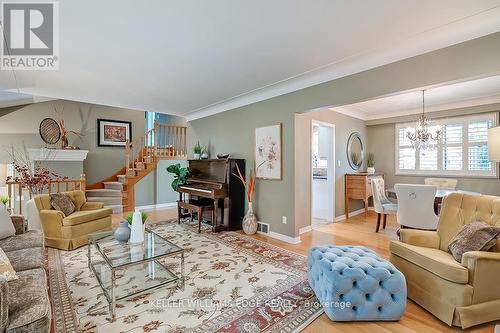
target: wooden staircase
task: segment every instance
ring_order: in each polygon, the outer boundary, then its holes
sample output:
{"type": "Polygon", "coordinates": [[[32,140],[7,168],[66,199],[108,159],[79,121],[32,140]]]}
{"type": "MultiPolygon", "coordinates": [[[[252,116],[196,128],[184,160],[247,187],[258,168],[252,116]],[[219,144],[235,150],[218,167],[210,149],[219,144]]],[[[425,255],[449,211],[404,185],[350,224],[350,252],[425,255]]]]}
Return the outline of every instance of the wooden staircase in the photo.
{"type": "Polygon", "coordinates": [[[135,185],[143,178],[151,172],[156,169],[159,161],[163,159],[172,160],[183,160],[187,158],[186,141],[186,127],[163,124],[155,122],[153,128],[145,133],[139,138],[131,142],[127,141],[125,147],[125,160],[124,167],[118,170],[112,175],[96,183],[87,186],[87,198],[96,198],[89,200],[99,201],[103,201],[107,207],[111,207],[115,213],[128,212],[135,210],[135,185]],[[116,204],[120,202],[121,197],[121,205],[116,204]]]}

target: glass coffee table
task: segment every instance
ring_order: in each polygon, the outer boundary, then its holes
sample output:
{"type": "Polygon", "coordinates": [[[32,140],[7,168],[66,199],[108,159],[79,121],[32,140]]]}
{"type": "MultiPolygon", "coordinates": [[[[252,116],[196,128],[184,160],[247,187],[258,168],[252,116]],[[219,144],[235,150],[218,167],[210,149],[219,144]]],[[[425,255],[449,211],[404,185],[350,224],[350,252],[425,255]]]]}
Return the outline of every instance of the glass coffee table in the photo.
{"type": "Polygon", "coordinates": [[[89,234],[88,253],[88,266],[94,273],[109,303],[109,307],[112,320],[116,319],[116,301],[155,288],[176,282],[179,287],[184,291],[184,249],[176,245],[155,233],[146,229],[144,243],[138,244],[121,243],[114,239],[114,231],[108,231],[89,234]],[[180,276],[176,274],[159,261],[167,257],[180,257],[180,276]],[[95,247],[98,253],[93,257],[91,247],[95,247]]]}

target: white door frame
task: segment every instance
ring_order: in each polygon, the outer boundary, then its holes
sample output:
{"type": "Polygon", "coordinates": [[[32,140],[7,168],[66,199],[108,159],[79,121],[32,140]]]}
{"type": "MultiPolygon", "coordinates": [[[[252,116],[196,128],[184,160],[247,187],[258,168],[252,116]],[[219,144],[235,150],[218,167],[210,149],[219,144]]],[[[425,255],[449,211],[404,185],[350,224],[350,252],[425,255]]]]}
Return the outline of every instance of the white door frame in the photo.
{"type": "MultiPolygon", "coordinates": [[[[313,178],[312,155],[313,129],[314,125],[318,125],[332,128],[332,165],[332,175],[331,173],[332,181],[332,219],[331,223],[335,221],[335,199],[336,195],[335,186],[336,181],[335,176],[336,167],[335,158],[335,124],[317,120],[313,119],[311,120],[310,129],[309,152],[310,180],[311,181],[310,186],[310,222],[309,224],[312,229],[313,211],[313,178]]],[[[328,172],[328,178],[330,178],[330,172],[328,172]]]]}

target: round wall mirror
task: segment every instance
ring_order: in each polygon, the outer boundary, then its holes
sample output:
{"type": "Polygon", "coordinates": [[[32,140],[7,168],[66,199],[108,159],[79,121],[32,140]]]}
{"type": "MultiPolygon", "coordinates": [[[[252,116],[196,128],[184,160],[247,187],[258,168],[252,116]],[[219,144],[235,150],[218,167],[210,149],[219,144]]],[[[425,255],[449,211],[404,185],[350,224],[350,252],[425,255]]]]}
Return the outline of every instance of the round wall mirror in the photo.
{"type": "Polygon", "coordinates": [[[347,156],[350,167],[354,170],[359,170],[362,165],[363,161],[364,154],[363,145],[360,134],[357,132],[353,132],[349,137],[347,144],[347,156]]]}

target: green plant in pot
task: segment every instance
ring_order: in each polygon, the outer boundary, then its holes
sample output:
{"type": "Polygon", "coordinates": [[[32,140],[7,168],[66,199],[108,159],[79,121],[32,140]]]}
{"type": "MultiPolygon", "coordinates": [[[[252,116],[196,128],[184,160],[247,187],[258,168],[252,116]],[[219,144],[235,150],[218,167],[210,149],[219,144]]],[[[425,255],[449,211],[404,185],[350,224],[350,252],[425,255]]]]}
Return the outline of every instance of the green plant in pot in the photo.
{"type": "Polygon", "coordinates": [[[177,187],[180,185],[186,184],[185,183],[189,174],[189,171],[187,167],[180,167],[182,166],[178,163],[169,166],[166,168],[167,172],[171,173],[174,175],[174,179],[171,184],[172,189],[177,192],[177,187]]]}
{"type": "MultiPolygon", "coordinates": [[[[129,225],[132,225],[133,215],[133,213],[130,213],[125,216],[125,220],[127,221],[129,225]]],[[[145,224],[146,221],[149,215],[149,214],[145,212],[141,212],[142,223],[145,224]]]]}
{"type": "Polygon", "coordinates": [[[201,154],[203,149],[198,141],[196,145],[193,147],[194,159],[199,160],[201,158],[201,154]]]}
{"type": "Polygon", "coordinates": [[[375,173],[375,168],[374,168],[376,160],[375,161],[375,157],[373,153],[369,152],[367,155],[367,172],[370,173],[375,173]]]}
{"type": "Polygon", "coordinates": [[[0,207],[1,205],[5,206],[6,209],[9,213],[9,209],[7,208],[7,204],[9,201],[9,197],[5,195],[0,195],[0,207]]]}

